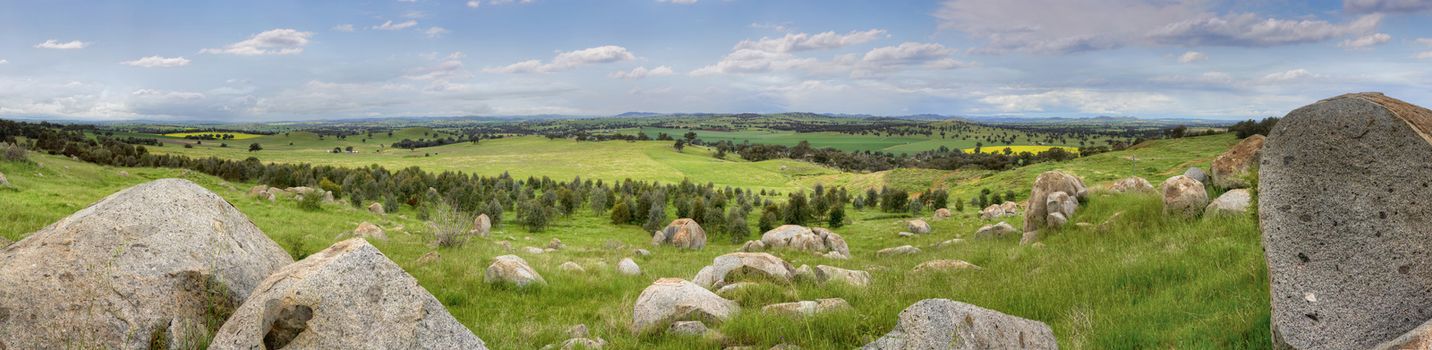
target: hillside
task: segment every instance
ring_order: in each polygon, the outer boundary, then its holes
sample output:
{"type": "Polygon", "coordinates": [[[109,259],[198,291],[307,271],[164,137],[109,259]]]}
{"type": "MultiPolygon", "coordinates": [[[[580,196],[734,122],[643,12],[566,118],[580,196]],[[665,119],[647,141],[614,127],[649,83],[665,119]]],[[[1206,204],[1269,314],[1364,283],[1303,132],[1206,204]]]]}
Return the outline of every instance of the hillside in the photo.
{"type": "MultiPolygon", "coordinates": [[[[635,225],[614,225],[585,209],[535,234],[510,223],[494,230],[492,237],[454,248],[430,248],[431,230],[406,206],[394,215],[378,216],[346,205],[326,204],[319,210],[305,210],[289,199],[273,203],[246,195],[251,184],[228,183],[207,175],[172,169],[102,167],[58,157],[31,154],[36,164],[0,162],[0,168],[16,189],[0,189],[0,221],[14,223],[0,228],[0,236],[15,240],[120,189],[158,178],[178,177],[193,180],[229,201],[297,259],[340,240],[363,220],[388,229],[389,240],[372,243],[411,274],[473,332],[495,349],[529,349],[563,341],[567,327],[582,322],[613,348],[719,349],[726,346],[792,344],[808,348],[856,348],[892,329],[898,312],[918,300],[937,297],[953,299],[1050,324],[1064,349],[1171,348],[1266,348],[1268,344],[1268,284],[1255,221],[1251,216],[1189,220],[1166,217],[1156,194],[1096,194],[1072,220],[1099,224],[1120,213],[1105,229],[1072,227],[1049,233],[1042,246],[1019,246],[1016,239],[976,240],[971,236],[978,227],[995,221],[979,220],[970,208],[950,219],[931,221],[934,233],[902,239],[906,216],[869,210],[849,210],[850,224],[837,230],[850,243],[851,260],[835,260],[794,252],[777,253],[795,266],[824,264],[872,272],[872,286],[861,288],[800,281],[790,286],[764,285],[740,291],[733,297],[746,311],[716,328],[726,337],[717,340],[655,335],[634,336],[629,330],[636,294],[661,276],[689,278],[716,256],[739,249],[736,243],[714,239],[701,251],[681,251],[668,246],[650,247],[650,234],[635,225]],[[547,254],[519,253],[550,283],[542,288],[514,289],[483,284],[483,268],[497,255],[510,254],[497,242],[506,240],[513,247],[540,246],[557,237],[567,247],[547,254]],[[803,319],[758,311],[764,304],[829,297],[845,298],[853,308],[803,319]],[[919,274],[908,272],[916,265],[932,259],[963,259],[983,269],[919,274]],[[611,268],[623,257],[633,257],[644,272],[638,276],[622,276],[611,268]],[[891,258],[875,256],[875,250],[909,244],[925,251],[891,258]],[[583,265],[588,273],[569,273],[556,267],[567,260],[583,265]],[[442,257],[436,262],[420,262],[418,258],[434,250],[442,257]],[[964,237],[966,242],[940,247],[937,242],[964,237]],[[634,248],[651,249],[651,256],[633,256],[634,248]]],[[[1127,155],[1141,158],[1135,171],[1155,182],[1190,165],[1202,165],[1234,141],[1229,136],[1214,136],[1153,142],[1133,150],[1000,172],[946,172],[904,169],[878,174],[879,180],[826,173],[804,178],[764,177],[750,169],[779,170],[778,163],[745,163],[757,168],[722,166],[686,170],[697,176],[723,177],[779,188],[795,188],[817,178],[854,185],[874,181],[915,188],[939,182],[964,199],[984,187],[1008,189],[1026,196],[1030,182],[1041,170],[1060,169],[1084,176],[1091,186],[1128,175],[1127,155]]],[[[583,177],[627,172],[665,181],[682,179],[681,167],[713,159],[705,156],[686,158],[663,145],[618,142],[558,144],[532,137],[491,142],[514,142],[541,149],[531,157],[481,150],[463,157],[431,158],[384,155],[370,158],[391,166],[421,165],[426,169],[501,173],[496,168],[508,163],[514,175],[572,174],[572,165],[589,164],[583,177]],[[600,153],[647,154],[646,165],[678,170],[670,173],[632,166],[620,157],[602,158],[620,166],[591,165],[600,153]]],[[[273,152],[263,153],[300,162],[345,155],[273,152]]],[[[240,156],[243,150],[198,149],[215,155],[240,156]]],[[[329,163],[359,167],[370,160],[329,163]]],[[[1005,218],[1018,228],[1020,218],[1005,218]]]]}

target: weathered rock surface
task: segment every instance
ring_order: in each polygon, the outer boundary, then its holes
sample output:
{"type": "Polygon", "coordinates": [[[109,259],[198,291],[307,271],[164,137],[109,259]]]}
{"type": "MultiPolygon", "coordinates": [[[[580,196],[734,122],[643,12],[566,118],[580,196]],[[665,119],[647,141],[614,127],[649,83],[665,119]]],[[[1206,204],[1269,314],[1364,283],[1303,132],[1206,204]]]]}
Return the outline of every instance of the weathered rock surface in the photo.
{"type": "Polygon", "coordinates": [[[918,254],[921,250],[917,248],[909,245],[902,246],[882,249],[877,252],[877,256],[885,257],[901,255],[907,255],[918,254]]]}
{"type": "Polygon", "coordinates": [[[661,278],[641,292],[634,305],[632,329],[637,332],[642,332],[662,326],[669,322],[690,320],[701,321],[705,323],[718,323],[732,317],[739,312],[739,305],[733,301],[727,300],[696,284],[677,278],[661,278]]]}
{"type": "Polygon", "coordinates": [[[388,240],[385,232],[381,227],[366,221],[359,224],[357,228],[353,232],[354,236],[367,239],[388,240]]]}
{"type": "Polygon", "coordinates": [[[1088,194],[1082,180],[1075,176],[1057,171],[1049,171],[1041,174],[1037,177],[1032,187],[1025,216],[1023,230],[1027,232],[1034,231],[1047,227],[1056,227],[1066,222],[1072,215],[1077,207],[1078,201],[1088,194]],[[1051,196],[1055,200],[1051,206],[1051,196]]]}
{"type": "Polygon", "coordinates": [[[1258,210],[1269,274],[1272,307],[1271,322],[1276,346],[1297,349],[1369,348],[1407,333],[1432,318],[1432,259],[1424,248],[1432,237],[1432,207],[1426,199],[1432,172],[1432,111],[1375,93],[1336,96],[1292,111],[1273,128],[1260,155],[1258,210]]]}
{"type": "Polygon", "coordinates": [[[1227,151],[1215,158],[1211,165],[1211,178],[1214,186],[1224,189],[1246,188],[1250,185],[1248,175],[1258,164],[1262,148],[1265,142],[1265,136],[1255,134],[1244,139],[1227,151]]]}
{"type": "Polygon", "coordinates": [[[1197,217],[1209,203],[1208,195],[1203,183],[1187,176],[1180,175],[1169,178],[1161,185],[1165,212],[1186,217],[1197,217]]]}
{"type": "Polygon", "coordinates": [[[685,249],[702,249],[706,244],[706,233],[694,220],[686,218],[681,218],[673,221],[662,230],[656,232],[653,236],[653,245],[660,245],[667,244],[685,249]]]}
{"type": "Polygon", "coordinates": [[[945,208],[940,208],[934,211],[934,218],[938,219],[942,219],[951,217],[952,213],[949,209],[945,208]]]}
{"type": "Polygon", "coordinates": [[[1135,176],[1118,180],[1110,184],[1107,188],[1110,192],[1122,193],[1131,192],[1154,192],[1154,189],[1150,182],[1143,178],[1135,176]]]}
{"type": "Polygon", "coordinates": [[[996,224],[985,225],[976,231],[975,238],[980,239],[998,239],[1021,232],[1008,223],[1002,221],[996,224]]]}
{"type": "Polygon", "coordinates": [[[917,234],[925,234],[931,232],[931,227],[926,221],[918,219],[907,221],[907,231],[917,234]]]}
{"type": "Polygon", "coordinates": [[[480,237],[487,237],[490,233],[492,226],[490,218],[485,214],[479,214],[474,220],[474,224],[472,232],[476,235],[480,237]]]}
{"type": "Polygon", "coordinates": [[[520,287],[536,284],[541,285],[546,284],[545,279],[532,268],[528,264],[525,260],[518,256],[514,255],[503,255],[495,258],[493,263],[486,269],[484,279],[488,283],[510,283],[520,287]]]}
{"type": "Polygon", "coordinates": [[[374,214],[383,215],[385,214],[385,210],[381,203],[373,202],[368,207],[368,211],[374,214]]]}
{"type": "Polygon", "coordinates": [[[712,264],[701,269],[691,282],[707,288],[718,288],[731,282],[743,275],[754,274],[763,276],[777,282],[789,283],[795,276],[795,270],[790,264],[778,257],[767,253],[756,253],[736,252],[715,257],[712,264]]]}
{"type": "Polygon", "coordinates": [[[444,306],[398,266],[360,237],[340,242],[303,260],[284,267],[264,280],[215,335],[210,349],[222,350],[233,349],[371,348],[408,349],[485,349],[484,343],[448,313],[444,306]]]}
{"type": "Polygon", "coordinates": [[[559,238],[553,238],[545,247],[546,249],[559,250],[565,247],[565,246],[559,238]]]}
{"type": "Polygon", "coordinates": [[[1246,213],[1250,205],[1252,200],[1250,192],[1246,189],[1234,189],[1226,192],[1215,199],[1205,208],[1205,215],[1233,215],[1246,213]]]}
{"type": "Polygon", "coordinates": [[[630,258],[624,258],[617,264],[617,268],[618,272],[624,275],[634,276],[641,274],[641,270],[639,266],[630,258]]]}
{"type": "Polygon", "coordinates": [[[758,240],[751,240],[744,243],[740,249],[740,251],[745,252],[760,252],[765,250],[765,245],[762,241],[758,240]]]}
{"type": "Polygon", "coordinates": [[[784,248],[791,245],[791,241],[796,239],[800,236],[814,236],[814,232],[807,227],[796,225],[782,225],[766,232],[762,234],[761,241],[766,248],[784,248]]]}
{"type": "Polygon", "coordinates": [[[668,334],[684,336],[702,336],[708,331],[708,327],[700,321],[676,321],[678,322],[673,322],[666,332],[668,334]]]}
{"type": "Polygon", "coordinates": [[[821,313],[845,309],[849,309],[850,305],[844,299],[838,298],[825,298],[823,299],[811,300],[774,304],[763,307],[762,311],[770,313],[776,313],[794,316],[811,316],[821,313]]]}
{"type": "Polygon", "coordinates": [[[228,313],[213,315],[211,306],[236,307],[268,276],[293,259],[223,198],[185,179],[164,179],[138,185],[106,197],[100,201],[30,235],[0,252],[0,348],[62,348],[85,347],[127,349],[149,349],[152,335],[164,336],[162,346],[183,348],[199,346],[195,342],[213,329],[205,329],[206,317],[225,318],[228,313]]]}
{"type": "Polygon", "coordinates": [[[912,349],[1057,349],[1058,345],[1051,329],[1044,323],[1012,316],[976,306],[945,299],[925,299],[914,304],[900,313],[898,322],[894,330],[862,348],[866,350],[912,349]]]}
{"type": "Polygon", "coordinates": [[[716,290],[716,294],[725,296],[726,295],[734,292],[741,289],[754,286],[759,285],[758,283],[750,282],[738,282],[734,283],[728,284],[716,290]]]}
{"type": "Polygon", "coordinates": [[[912,269],[912,272],[919,273],[923,272],[944,271],[975,270],[982,269],[978,266],[961,260],[946,259],[923,262],[912,269]]]}

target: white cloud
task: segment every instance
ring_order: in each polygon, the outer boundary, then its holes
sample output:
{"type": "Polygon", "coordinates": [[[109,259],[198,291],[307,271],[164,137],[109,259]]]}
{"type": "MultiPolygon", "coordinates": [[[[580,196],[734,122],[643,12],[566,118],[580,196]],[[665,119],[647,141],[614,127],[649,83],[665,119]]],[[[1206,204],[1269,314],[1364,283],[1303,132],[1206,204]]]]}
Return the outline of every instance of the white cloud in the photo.
{"type": "Polygon", "coordinates": [[[1432,1],[1422,0],[1343,0],[1344,11],[1355,13],[1375,13],[1419,12],[1432,9],[1432,1]]]}
{"type": "Polygon", "coordinates": [[[774,23],[752,22],[749,26],[755,29],[762,29],[771,30],[779,32],[785,32],[791,29],[790,28],[789,23],[774,23]]]}
{"type": "Polygon", "coordinates": [[[895,46],[879,47],[872,49],[861,55],[850,54],[838,56],[828,61],[794,55],[791,51],[801,48],[808,51],[814,47],[834,48],[839,40],[820,40],[808,43],[804,42],[813,36],[807,36],[800,40],[788,40],[789,44],[756,44],[751,41],[744,41],[732,52],[715,64],[693,70],[690,74],[696,76],[719,74],[739,74],[797,70],[809,73],[826,74],[848,73],[854,77],[867,77],[908,67],[917,67],[942,70],[969,67],[970,63],[959,61],[951,57],[956,50],[934,43],[905,42],[895,46]]]}
{"type": "Polygon", "coordinates": [[[1187,51],[1179,57],[1178,62],[1186,64],[1205,60],[1208,58],[1206,54],[1200,52],[1194,51],[1187,51]]]}
{"type": "Polygon", "coordinates": [[[121,62],[123,64],[137,67],[150,68],[165,68],[187,66],[190,62],[190,60],[183,57],[174,57],[170,58],[158,56],[148,56],[136,60],[121,62]]]}
{"type": "Polygon", "coordinates": [[[449,33],[449,30],[441,27],[433,26],[435,27],[431,27],[424,31],[425,35],[432,38],[439,37],[445,34],[449,33]]]}
{"type": "Polygon", "coordinates": [[[401,30],[416,26],[419,23],[415,20],[411,19],[406,21],[396,23],[391,20],[386,20],[383,24],[377,25],[372,27],[372,29],[381,30],[401,30]]]}
{"type": "Polygon", "coordinates": [[[496,73],[543,73],[566,70],[585,65],[607,63],[632,60],[636,57],[623,47],[612,45],[601,46],[573,51],[559,53],[548,63],[543,63],[539,60],[527,60],[500,67],[492,67],[484,68],[483,72],[496,73]]]}
{"type": "Polygon", "coordinates": [[[351,32],[355,31],[355,28],[353,24],[341,24],[333,27],[332,30],[342,32],[351,32]]]}
{"type": "Polygon", "coordinates": [[[7,64],[10,62],[6,59],[0,59],[0,64],[7,64]]]}
{"type": "Polygon", "coordinates": [[[1320,77],[1304,69],[1299,68],[1286,71],[1267,74],[1260,79],[1259,82],[1264,83],[1281,83],[1301,80],[1311,78],[1320,77]]]}
{"type": "Polygon", "coordinates": [[[670,66],[659,66],[655,68],[649,69],[643,66],[635,68],[630,71],[617,71],[610,74],[609,76],[613,78],[624,79],[642,79],[647,77],[666,76],[674,74],[674,72],[670,66]]]}
{"type": "Polygon", "coordinates": [[[1391,40],[1391,36],[1384,33],[1376,33],[1363,36],[1357,38],[1344,40],[1339,46],[1344,48],[1355,49],[1360,49],[1378,45],[1385,43],[1391,40]]]}
{"type": "Polygon", "coordinates": [[[250,38],[221,48],[209,48],[201,50],[201,53],[243,55],[247,56],[262,55],[284,55],[301,53],[310,41],[311,32],[303,32],[292,29],[274,29],[256,34],[250,38]]]}
{"type": "Polygon", "coordinates": [[[833,49],[853,45],[866,43],[887,36],[886,31],[881,29],[872,29],[864,31],[852,31],[846,34],[838,34],[832,31],[814,34],[800,33],[792,33],[779,38],[770,38],[764,37],[756,41],[746,40],[741,41],[735,46],[735,50],[748,49],[778,53],[783,53],[812,50],[833,49]]]}
{"type": "Polygon", "coordinates": [[[1432,46],[1432,38],[1419,38],[1414,41],[1417,43],[1423,45],[1432,46]]]}
{"type": "Polygon", "coordinates": [[[414,80],[433,81],[448,81],[471,78],[472,74],[466,69],[462,60],[466,55],[462,52],[452,52],[435,65],[414,70],[405,75],[405,78],[414,80]]]}
{"type": "Polygon", "coordinates": [[[478,0],[470,0],[466,2],[466,6],[470,8],[479,8],[481,4],[482,3],[478,0]]]}
{"type": "Polygon", "coordinates": [[[664,3],[680,4],[685,5],[689,5],[694,4],[698,2],[698,0],[657,0],[657,2],[664,3]]]}
{"type": "Polygon", "coordinates": [[[1366,15],[1345,23],[1335,23],[1318,19],[1282,19],[1250,13],[1217,14],[1210,10],[1213,2],[1198,0],[946,0],[935,13],[940,28],[959,31],[985,41],[984,52],[1005,52],[1060,53],[1109,49],[1130,46],[1203,46],[1207,45],[1257,47],[1317,42],[1372,33],[1383,18],[1379,14],[1366,15]]]}
{"type": "Polygon", "coordinates": [[[495,5],[503,5],[516,3],[519,4],[529,4],[534,2],[534,0],[491,0],[488,4],[495,5]]]}
{"type": "Polygon", "coordinates": [[[75,40],[67,42],[61,42],[51,39],[42,43],[36,44],[35,48],[68,50],[77,49],[82,49],[88,47],[91,43],[75,40]]]}
{"type": "Polygon", "coordinates": [[[1432,51],[1424,51],[1417,53],[1414,57],[1417,59],[1432,59],[1432,51]]]}
{"type": "Polygon", "coordinates": [[[997,111],[1009,113],[1039,112],[1068,109],[1085,113],[1108,114],[1125,114],[1164,109],[1175,100],[1164,94],[1148,92],[1109,92],[1076,88],[1074,89],[1058,89],[1035,93],[991,95],[983,97],[978,101],[994,107],[997,111]]]}

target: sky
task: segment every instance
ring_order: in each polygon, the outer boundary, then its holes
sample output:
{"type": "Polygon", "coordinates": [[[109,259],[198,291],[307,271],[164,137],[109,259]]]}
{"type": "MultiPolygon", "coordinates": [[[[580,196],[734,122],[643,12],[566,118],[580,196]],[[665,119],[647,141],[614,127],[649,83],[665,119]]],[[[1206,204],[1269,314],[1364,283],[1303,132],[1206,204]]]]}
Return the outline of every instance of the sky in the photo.
{"type": "Polygon", "coordinates": [[[482,0],[24,1],[0,1],[0,117],[41,119],[261,121],[420,116],[609,115],[632,111],[667,113],[807,112],[844,114],[1065,117],[1112,116],[1236,119],[1280,116],[1295,108],[1345,92],[1378,91],[1417,104],[1432,105],[1432,0],[1250,1],[1186,0],[821,0],[482,0]]]}

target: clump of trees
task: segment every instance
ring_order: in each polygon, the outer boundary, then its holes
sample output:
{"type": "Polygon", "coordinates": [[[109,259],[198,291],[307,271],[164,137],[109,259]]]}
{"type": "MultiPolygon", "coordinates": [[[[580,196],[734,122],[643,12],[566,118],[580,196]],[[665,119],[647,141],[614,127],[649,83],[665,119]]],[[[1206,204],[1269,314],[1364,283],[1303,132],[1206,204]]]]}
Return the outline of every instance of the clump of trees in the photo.
{"type": "Polygon", "coordinates": [[[1253,135],[1262,135],[1267,136],[1271,130],[1281,118],[1276,117],[1270,117],[1257,121],[1251,119],[1239,122],[1229,127],[1229,131],[1234,132],[1236,136],[1240,139],[1249,137],[1253,135]]]}

